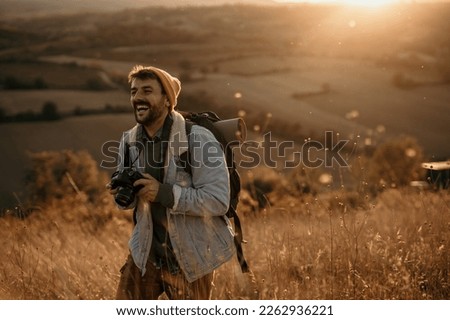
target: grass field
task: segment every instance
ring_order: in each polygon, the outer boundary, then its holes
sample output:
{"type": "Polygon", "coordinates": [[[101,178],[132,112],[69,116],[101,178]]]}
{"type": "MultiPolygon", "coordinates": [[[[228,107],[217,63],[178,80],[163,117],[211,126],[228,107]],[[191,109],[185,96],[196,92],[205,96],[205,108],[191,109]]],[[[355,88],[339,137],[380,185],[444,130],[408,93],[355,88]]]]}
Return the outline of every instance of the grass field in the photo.
{"type": "MultiPolygon", "coordinates": [[[[243,248],[254,274],[241,274],[236,258],[218,269],[213,299],[450,299],[450,293],[448,273],[450,236],[449,224],[450,200],[448,192],[439,193],[404,189],[386,191],[375,199],[367,200],[368,209],[350,209],[343,199],[342,206],[330,207],[328,200],[312,197],[288,197],[275,193],[269,196],[277,200],[271,208],[257,212],[247,212],[243,219],[245,239],[249,242],[243,248]]],[[[121,212],[113,207],[109,195],[104,195],[95,205],[86,201],[82,196],[69,196],[62,200],[54,200],[24,220],[8,216],[1,218],[0,236],[3,258],[0,264],[0,299],[113,299],[119,276],[119,270],[126,258],[128,237],[131,230],[130,212],[121,212]]],[[[338,193],[334,197],[345,197],[338,193]]]]}

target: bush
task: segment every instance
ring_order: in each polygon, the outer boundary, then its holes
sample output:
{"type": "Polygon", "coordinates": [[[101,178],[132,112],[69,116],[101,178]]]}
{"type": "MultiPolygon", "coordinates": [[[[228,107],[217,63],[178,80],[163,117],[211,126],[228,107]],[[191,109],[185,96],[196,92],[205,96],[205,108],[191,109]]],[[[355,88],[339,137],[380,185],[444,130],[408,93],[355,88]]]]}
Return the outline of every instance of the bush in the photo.
{"type": "Polygon", "coordinates": [[[42,77],[38,77],[31,81],[27,80],[18,79],[18,78],[12,75],[7,75],[5,78],[0,80],[0,84],[4,89],[9,90],[33,89],[37,89],[39,90],[48,88],[48,85],[42,77]]]}
{"type": "Polygon", "coordinates": [[[106,183],[106,178],[105,173],[99,172],[97,163],[87,151],[79,151],[66,150],[62,151],[45,151],[30,154],[32,164],[27,176],[26,181],[31,201],[36,202],[44,202],[54,198],[62,198],[75,193],[85,193],[92,201],[100,192],[104,191],[104,187],[106,183]]]}
{"type": "Polygon", "coordinates": [[[47,89],[48,87],[47,83],[45,81],[42,77],[39,77],[34,80],[33,87],[36,89],[47,89]]]}
{"type": "Polygon", "coordinates": [[[42,120],[57,120],[61,118],[61,116],[58,111],[58,107],[57,107],[56,103],[55,103],[51,101],[47,101],[49,102],[45,102],[42,108],[41,115],[42,120]]]}
{"type": "Polygon", "coordinates": [[[394,187],[403,186],[407,186],[412,180],[416,180],[420,178],[422,174],[421,164],[424,158],[422,149],[414,138],[410,137],[400,137],[395,139],[388,141],[377,148],[367,165],[367,179],[369,184],[374,187],[382,188],[388,186],[394,187]]]}
{"type": "Polygon", "coordinates": [[[0,108],[0,123],[3,122],[5,122],[7,118],[7,114],[5,109],[1,107],[0,108]]]}

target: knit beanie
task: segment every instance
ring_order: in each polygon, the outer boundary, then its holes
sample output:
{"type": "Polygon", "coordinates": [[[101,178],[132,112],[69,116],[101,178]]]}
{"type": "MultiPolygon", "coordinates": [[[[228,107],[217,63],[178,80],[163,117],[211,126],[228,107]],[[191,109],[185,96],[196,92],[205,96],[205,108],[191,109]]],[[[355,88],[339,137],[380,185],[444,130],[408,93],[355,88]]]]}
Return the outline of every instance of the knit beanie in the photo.
{"type": "Polygon", "coordinates": [[[181,90],[181,83],[178,78],[172,76],[167,72],[161,69],[151,66],[147,67],[145,67],[152,71],[157,75],[161,82],[163,86],[165,92],[168,98],[171,105],[172,109],[177,105],[177,98],[181,90]]]}

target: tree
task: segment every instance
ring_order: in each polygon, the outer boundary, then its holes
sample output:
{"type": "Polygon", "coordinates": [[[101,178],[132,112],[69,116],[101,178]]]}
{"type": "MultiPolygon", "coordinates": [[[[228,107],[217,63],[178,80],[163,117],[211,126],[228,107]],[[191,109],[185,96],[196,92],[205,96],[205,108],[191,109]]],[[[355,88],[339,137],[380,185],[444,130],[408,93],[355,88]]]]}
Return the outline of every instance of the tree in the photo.
{"type": "Polygon", "coordinates": [[[35,79],[34,84],[34,88],[37,89],[47,89],[48,87],[47,83],[45,81],[42,77],[39,77],[35,79]]]}
{"type": "Polygon", "coordinates": [[[0,107],[0,123],[5,122],[7,118],[6,112],[4,108],[0,107]]]}
{"type": "Polygon", "coordinates": [[[44,103],[42,108],[41,115],[42,120],[51,120],[51,121],[60,119],[62,117],[61,116],[58,111],[58,107],[57,107],[56,103],[52,102],[53,101],[49,101],[44,103]]]}

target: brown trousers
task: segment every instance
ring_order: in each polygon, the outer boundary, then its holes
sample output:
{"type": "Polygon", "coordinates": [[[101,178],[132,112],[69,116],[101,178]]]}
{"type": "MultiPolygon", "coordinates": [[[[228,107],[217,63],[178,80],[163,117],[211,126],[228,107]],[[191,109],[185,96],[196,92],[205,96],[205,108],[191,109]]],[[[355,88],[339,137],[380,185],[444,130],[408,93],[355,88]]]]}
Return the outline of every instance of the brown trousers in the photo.
{"type": "Polygon", "coordinates": [[[142,277],[140,271],[135,264],[130,254],[125,264],[121,269],[121,276],[118,287],[116,298],[118,300],[142,300],[144,299],[155,300],[159,298],[161,294],[165,293],[169,299],[176,300],[206,300],[210,299],[213,286],[213,276],[214,272],[207,275],[191,283],[186,280],[181,270],[176,274],[172,274],[165,268],[156,268],[152,263],[148,262],[146,266],[146,273],[142,277]]]}

